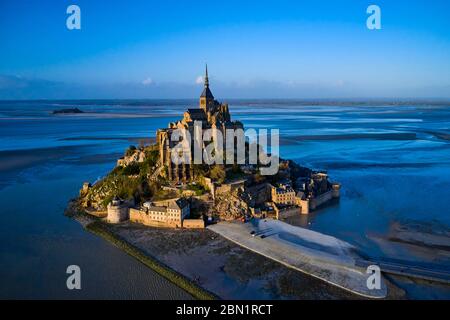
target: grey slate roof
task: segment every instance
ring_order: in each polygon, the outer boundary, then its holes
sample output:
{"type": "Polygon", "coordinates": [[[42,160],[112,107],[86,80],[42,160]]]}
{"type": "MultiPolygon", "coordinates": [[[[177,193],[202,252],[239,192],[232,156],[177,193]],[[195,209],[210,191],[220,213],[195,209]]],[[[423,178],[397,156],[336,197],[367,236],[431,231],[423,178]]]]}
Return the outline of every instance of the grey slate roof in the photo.
{"type": "Polygon", "coordinates": [[[188,203],[185,199],[181,198],[175,201],[171,201],[169,204],[168,208],[171,209],[175,209],[180,210],[184,208],[184,207],[188,205],[188,203]]]}
{"type": "Polygon", "coordinates": [[[206,115],[204,111],[204,110],[197,108],[189,108],[191,109],[187,109],[187,111],[190,115],[193,120],[204,120],[206,119],[206,115]]]}
{"type": "Polygon", "coordinates": [[[149,211],[158,212],[167,212],[167,208],[166,207],[158,206],[151,206],[149,209],[149,211]]]}
{"type": "Polygon", "coordinates": [[[210,99],[214,99],[214,97],[212,93],[209,88],[210,87],[205,87],[200,97],[205,97],[210,99]]]}

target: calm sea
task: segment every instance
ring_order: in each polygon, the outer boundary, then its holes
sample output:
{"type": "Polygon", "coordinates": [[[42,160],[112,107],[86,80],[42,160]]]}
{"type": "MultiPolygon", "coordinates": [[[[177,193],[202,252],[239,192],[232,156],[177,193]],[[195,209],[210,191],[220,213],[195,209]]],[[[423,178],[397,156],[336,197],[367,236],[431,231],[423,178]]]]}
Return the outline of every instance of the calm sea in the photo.
{"type": "MultiPolygon", "coordinates": [[[[0,101],[0,275],[1,279],[0,298],[158,298],[177,299],[188,298],[187,294],[104,241],[84,231],[78,223],[62,215],[67,201],[75,196],[84,181],[94,182],[114,167],[116,160],[130,144],[139,144],[140,140],[155,136],[155,130],[182,116],[183,110],[198,103],[194,100],[152,100],[96,101],[0,101]],[[80,265],[82,272],[82,291],[66,290],[66,267],[72,264],[80,265]],[[52,115],[52,110],[77,107],[87,113],[73,115],[52,115]]],[[[332,179],[342,183],[342,194],[340,202],[321,209],[300,222],[305,227],[336,236],[354,244],[368,256],[448,269],[450,265],[448,256],[432,256],[428,251],[414,250],[389,241],[390,233],[395,225],[418,225],[444,234],[450,230],[450,202],[448,194],[450,187],[450,105],[396,105],[341,103],[313,104],[303,101],[267,101],[233,100],[229,102],[233,119],[241,120],[247,128],[280,129],[281,138],[281,156],[316,169],[327,170],[332,179]]],[[[450,295],[447,288],[436,290],[418,288],[413,284],[405,284],[405,288],[415,297],[432,298],[450,295]]]]}

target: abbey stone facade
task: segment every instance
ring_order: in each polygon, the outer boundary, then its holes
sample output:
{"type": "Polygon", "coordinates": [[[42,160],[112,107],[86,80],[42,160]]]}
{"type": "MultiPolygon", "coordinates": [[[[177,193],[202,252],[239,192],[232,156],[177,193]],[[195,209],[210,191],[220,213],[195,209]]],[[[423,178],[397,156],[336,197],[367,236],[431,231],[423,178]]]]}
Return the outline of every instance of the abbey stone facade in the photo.
{"type": "Polygon", "coordinates": [[[167,178],[173,182],[185,182],[194,178],[194,171],[192,165],[193,161],[194,135],[194,122],[200,122],[203,130],[210,129],[216,129],[221,131],[225,141],[225,129],[243,129],[242,123],[238,121],[231,121],[231,117],[229,111],[228,104],[218,102],[214,97],[209,87],[208,69],[206,65],[206,70],[204,80],[204,88],[199,100],[199,108],[189,108],[184,113],[183,119],[178,121],[169,123],[168,128],[158,129],[156,134],[160,157],[160,164],[167,168],[167,178]],[[191,138],[191,160],[189,165],[184,163],[177,165],[171,161],[171,154],[172,150],[180,141],[172,141],[171,136],[175,129],[185,129],[189,131],[191,138]]]}

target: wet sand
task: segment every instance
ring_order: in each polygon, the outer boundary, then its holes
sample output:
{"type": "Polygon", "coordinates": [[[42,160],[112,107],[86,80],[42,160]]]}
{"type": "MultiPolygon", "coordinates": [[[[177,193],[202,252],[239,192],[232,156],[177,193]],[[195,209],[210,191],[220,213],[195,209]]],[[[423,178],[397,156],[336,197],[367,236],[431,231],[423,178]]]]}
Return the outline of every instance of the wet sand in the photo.
{"type": "MultiPolygon", "coordinates": [[[[113,291],[118,298],[167,298],[165,286],[151,287],[151,282],[160,283],[157,276],[147,275],[148,282],[143,283],[146,268],[123,253],[110,265],[110,255],[118,250],[99,238],[87,233],[73,221],[68,222],[61,217],[68,200],[77,195],[83,181],[94,181],[108,172],[116,164],[117,156],[108,154],[122,152],[132,143],[128,140],[110,140],[116,138],[153,135],[157,129],[174,118],[147,117],[141,118],[116,117],[116,113],[131,114],[171,114],[178,117],[188,105],[196,105],[198,100],[168,101],[92,101],[32,101],[0,102],[0,132],[2,147],[0,164],[0,197],[4,203],[2,219],[2,269],[4,277],[2,291],[4,297],[64,297],[64,291],[57,291],[49,284],[60,283],[54,272],[44,271],[55,266],[63,274],[68,263],[83,263],[90,268],[83,272],[91,275],[93,292],[85,288],[83,297],[103,298],[110,297],[113,291]],[[35,238],[28,240],[30,235],[46,238],[56,233],[65,239],[73,235],[78,238],[66,240],[77,246],[65,247],[49,246],[47,251],[54,259],[35,263],[43,250],[35,238]],[[49,112],[60,106],[80,107],[83,111],[99,112],[98,117],[49,116],[49,112]],[[43,152],[18,151],[17,148],[34,148],[43,152]],[[97,270],[101,270],[103,275],[99,280],[97,270]],[[84,242],[77,239],[86,237],[89,241],[84,242]],[[115,285],[115,290],[111,289],[110,283],[115,285]],[[122,270],[115,269],[120,263],[122,270]],[[44,278],[48,285],[41,284],[44,278]],[[99,113],[106,113],[104,119],[99,113]]],[[[299,164],[328,171],[331,177],[343,184],[341,203],[318,210],[302,222],[305,227],[343,239],[359,247],[366,253],[389,258],[401,256],[409,260],[433,259],[443,261],[447,257],[432,248],[422,249],[416,244],[387,241],[389,221],[411,219],[426,222],[434,219],[448,226],[450,222],[448,212],[449,159],[450,150],[448,142],[450,112],[449,103],[444,101],[441,106],[431,101],[419,106],[417,102],[406,102],[406,106],[387,106],[386,102],[324,102],[286,100],[278,101],[270,100],[258,101],[229,100],[234,120],[242,120],[246,127],[265,128],[282,128],[281,137],[305,136],[309,139],[325,135],[325,140],[295,140],[281,147],[280,151],[284,158],[295,159],[299,164]],[[396,133],[412,133],[418,135],[412,140],[403,140],[396,133]],[[357,137],[347,135],[360,134],[391,134],[395,136],[357,137]],[[379,242],[370,236],[376,232],[385,241],[379,242]]],[[[449,288],[443,288],[438,295],[435,287],[422,290],[422,286],[408,280],[410,284],[402,285],[410,298],[430,298],[449,297],[449,288]]],[[[304,284],[304,296],[318,297],[308,287],[310,281],[284,277],[284,281],[275,279],[273,288],[304,284]]],[[[252,291],[262,282],[256,277],[238,289],[252,291]]],[[[276,290],[274,296],[295,296],[295,290],[276,290]]],[[[227,283],[230,276],[224,272],[212,273],[227,283]]],[[[226,266],[225,271],[239,279],[242,273],[232,271],[226,266]]],[[[241,262],[238,254],[234,258],[244,266],[254,267],[254,263],[241,262]]],[[[411,238],[404,232],[400,239],[410,242],[411,238]]],[[[173,260],[181,264],[185,262],[173,253],[173,260]]],[[[327,286],[320,286],[325,297],[327,286]]],[[[448,269],[449,263],[445,262],[440,266],[448,269]]],[[[199,265],[193,260],[192,269],[199,265]]],[[[165,243],[163,233],[159,242],[165,243]]],[[[51,238],[55,243],[62,240],[51,238]]],[[[170,260],[171,252],[165,255],[170,260]]]]}
{"type": "Polygon", "coordinates": [[[156,139],[155,138],[145,137],[110,137],[90,136],[81,136],[77,137],[71,137],[59,139],[61,141],[118,141],[116,140],[122,141],[126,141],[136,143],[152,144],[155,143],[156,139]]]}
{"type": "MultiPolygon", "coordinates": [[[[359,299],[362,298],[300,272],[293,270],[260,255],[245,249],[209,230],[192,230],[162,229],[146,227],[127,222],[122,224],[109,226],[110,230],[133,245],[159,260],[171,268],[184,275],[202,287],[224,299],[359,299]]],[[[395,288],[390,288],[390,298],[403,298],[402,290],[395,288]]]]}
{"type": "Polygon", "coordinates": [[[375,134],[367,133],[355,133],[353,134],[339,134],[331,135],[327,134],[321,135],[300,135],[288,137],[281,138],[281,144],[288,144],[295,143],[299,141],[318,141],[325,140],[329,141],[346,140],[357,140],[361,139],[380,140],[416,140],[416,133],[373,133],[375,134]]]}

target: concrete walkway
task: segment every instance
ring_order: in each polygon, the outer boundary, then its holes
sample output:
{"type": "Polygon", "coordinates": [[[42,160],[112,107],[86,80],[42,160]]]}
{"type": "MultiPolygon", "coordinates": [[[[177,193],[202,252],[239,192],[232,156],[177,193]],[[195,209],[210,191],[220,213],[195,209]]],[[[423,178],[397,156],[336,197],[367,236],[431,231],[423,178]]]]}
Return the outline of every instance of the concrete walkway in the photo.
{"type": "Polygon", "coordinates": [[[207,227],[211,230],[243,247],[297,270],[318,278],[339,287],[365,297],[374,298],[384,298],[387,294],[387,289],[383,277],[381,277],[381,288],[370,290],[366,285],[368,276],[365,269],[356,265],[356,261],[362,260],[355,252],[355,248],[351,245],[336,238],[303,228],[293,226],[277,220],[267,219],[268,220],[253,219],[249,223],[233,222],[222,222],[207,227]],[[250,234],[253,230],[255,235],[250,234]]]}

